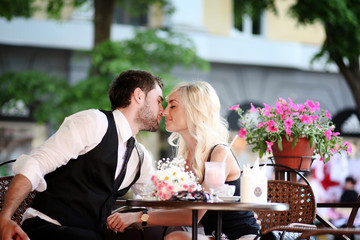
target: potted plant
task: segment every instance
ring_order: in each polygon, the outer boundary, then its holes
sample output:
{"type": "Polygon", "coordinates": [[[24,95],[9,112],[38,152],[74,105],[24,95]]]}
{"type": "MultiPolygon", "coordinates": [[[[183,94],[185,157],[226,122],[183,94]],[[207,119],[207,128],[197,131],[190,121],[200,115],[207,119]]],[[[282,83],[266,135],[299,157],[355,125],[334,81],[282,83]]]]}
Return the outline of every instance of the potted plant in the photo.
{"type": "MultiPolygon", "coordinates": [[[[335,126],[332,121],[331,116],[327,110],[321,110],[319,102],[315,102],[308,100],[303,104],[295,104],[289,97],[288,101],[282,98],[278,98],[275,106],[270,106],[265,103],[263,108],[256,108],[251,104],[251,109],[245,112],[237,104],[228,110],[235,110],[239,114],[242,127],[239,132],[238,136],[245,139],[252,148],[253,153],[258,151],[261,159],[265,153],[283,152],[287,155],[296,148],[300,148],[303,142],[310,152],[306,154],[311,159],[313,155],[319,154],[321,160],[325,163],[330,160],[331,156],[342,151],[349,153],[352,151],[350,144],[342,139],[338,132],[334,132],[335,126]],[[291,146],[284,147],[289,144],[291,146]]],[[[302,156],[296,156],[302,159],[305,149],[300,149],[302,156]]]]}

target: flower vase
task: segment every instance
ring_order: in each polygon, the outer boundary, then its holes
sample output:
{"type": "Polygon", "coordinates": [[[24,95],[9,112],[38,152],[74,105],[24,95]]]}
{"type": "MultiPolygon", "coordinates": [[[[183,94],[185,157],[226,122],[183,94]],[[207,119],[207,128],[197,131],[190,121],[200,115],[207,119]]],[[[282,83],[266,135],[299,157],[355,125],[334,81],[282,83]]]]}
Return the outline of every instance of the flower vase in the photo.
{"type": "MultiPolygon", "coordinates": [[[[294,169],[298,171],[309,171],[312,163],[313,154],[315,147],[311,148],[310,145],[310,140],[304,137],[297,139],[297,143],[293,149],[292,146],[293,142],[291,138],[288,142],[285,137],[282,137],[282,144],[283,148],[282,152],[278,147],[278,145],[276,141],[272,147],[275,164],[287,166],[294,169]]],[[[286,168],[277,168],[281,171],[286,171],[286,168]]]]}

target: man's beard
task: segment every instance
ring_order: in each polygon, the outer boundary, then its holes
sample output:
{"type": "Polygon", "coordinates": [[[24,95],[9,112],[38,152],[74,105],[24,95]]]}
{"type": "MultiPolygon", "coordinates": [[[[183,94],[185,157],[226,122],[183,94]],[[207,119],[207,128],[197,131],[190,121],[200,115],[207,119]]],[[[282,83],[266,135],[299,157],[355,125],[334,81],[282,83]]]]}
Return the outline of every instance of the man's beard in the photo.
{"type": "Polygon", "coordinates": [[[137,118],[137,120],[140,124],[140,130],[143,130],[153,132],[157,131],[159,128],[158,117],[152,112],[150,107],[148,103],[144,103],[146,104],[138,111],[137,118]]]}

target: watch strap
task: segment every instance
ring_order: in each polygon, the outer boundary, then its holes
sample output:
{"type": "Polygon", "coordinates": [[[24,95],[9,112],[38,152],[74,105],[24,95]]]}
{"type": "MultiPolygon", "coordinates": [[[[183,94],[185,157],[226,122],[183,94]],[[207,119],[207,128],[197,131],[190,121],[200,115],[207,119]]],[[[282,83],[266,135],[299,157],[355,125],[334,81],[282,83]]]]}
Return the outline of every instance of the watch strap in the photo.
{"type": "Polygon", "coordinates": [[[142,212],[143,213],[141,217],[142,223],[142,225],[143,227],[147,225],[147,221],[149,217],[147,209],[143,209],[142,212]],[[146,215],[146,220],[144,220],[144,215],[146,215]]]}

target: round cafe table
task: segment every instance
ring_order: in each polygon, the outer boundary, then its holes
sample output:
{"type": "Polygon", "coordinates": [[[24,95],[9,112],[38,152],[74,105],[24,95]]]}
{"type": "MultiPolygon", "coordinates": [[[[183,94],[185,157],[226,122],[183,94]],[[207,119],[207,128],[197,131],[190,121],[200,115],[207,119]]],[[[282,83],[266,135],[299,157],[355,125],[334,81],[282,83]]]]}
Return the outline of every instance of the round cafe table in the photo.
{"type": "Polygon", "coordinates": [[[217,225],[215,237],[216,240],[220,240],[220,238],[222,227],[222,218],[221,211],[246,211],[267,210],[284,211],[289,209],[289,205],[284,203],[262,203],[264,204],[256,203],[227,202],[213,202],[191,201],[170,201],[148,200],[126,200],[125,205],[133,207],[148,207],[153,208],[176,209],[188,209],[192,210],[192,239],[195,240],[197,239],[198,215],[198,210],[204,209],[217,211],[217,225]]]}

